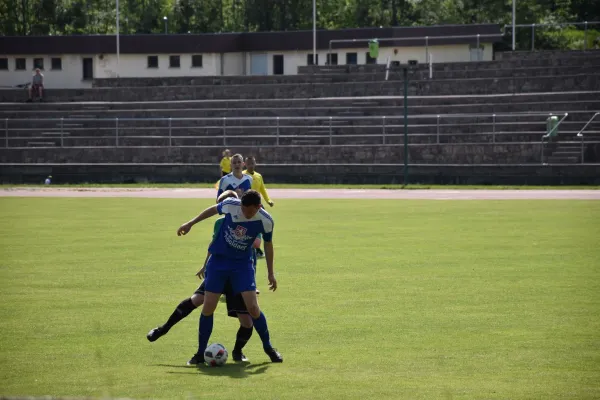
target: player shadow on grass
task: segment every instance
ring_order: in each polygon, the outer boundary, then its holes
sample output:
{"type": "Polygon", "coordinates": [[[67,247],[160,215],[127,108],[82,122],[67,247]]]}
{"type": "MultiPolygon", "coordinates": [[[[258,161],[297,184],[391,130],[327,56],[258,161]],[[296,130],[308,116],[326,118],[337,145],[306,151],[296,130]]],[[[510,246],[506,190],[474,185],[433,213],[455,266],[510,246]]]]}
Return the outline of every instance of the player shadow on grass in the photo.
{"type": "Polygon", "coordinates": [[[186,371],[167,371],[168,374],[193,374],[195,375],[200,374],[212,376],[228,376],[235,379],[245,378],[250,376],[265,373],[271,363],[271,362],[266,361],[258,364],[246,363],[228,363],[220,367],[211,367],[205,366],[195,367],[180,365],[159,364],[155,366],[182,368],[186,369],[186,371]]]}

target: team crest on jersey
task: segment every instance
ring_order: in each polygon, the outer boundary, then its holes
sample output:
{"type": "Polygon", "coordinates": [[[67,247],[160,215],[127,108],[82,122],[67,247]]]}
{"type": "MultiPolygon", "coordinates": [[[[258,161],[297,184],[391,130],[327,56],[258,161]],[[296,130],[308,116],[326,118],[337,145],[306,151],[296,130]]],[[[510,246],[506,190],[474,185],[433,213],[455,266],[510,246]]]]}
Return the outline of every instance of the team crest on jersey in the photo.
{"type": "Polygon", "coordinates": [[[242,226],[238,225],[234,231],[234,236],[239,240],[243,240],[245,237],[247,230],[247,229],[242,226]]]}

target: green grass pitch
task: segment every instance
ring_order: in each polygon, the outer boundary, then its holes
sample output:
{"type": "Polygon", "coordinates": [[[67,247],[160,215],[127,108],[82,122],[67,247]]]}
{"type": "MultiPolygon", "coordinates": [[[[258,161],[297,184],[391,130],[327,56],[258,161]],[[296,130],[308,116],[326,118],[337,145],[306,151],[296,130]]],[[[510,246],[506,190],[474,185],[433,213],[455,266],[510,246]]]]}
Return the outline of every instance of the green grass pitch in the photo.
{"type": "MultiPolygon", "coordinates": [[[[269,364],[255,333],[245,350],[251,364],[197,369],[184,366],[196,349],[198,309],[154,344],[146,341],[145,333],[168,317],[178,303],[193,293],[199,282],[194,275],[204,257],[213,222],[197,225],[187,237],[176,237],[178,226],[212,203],[208,200],[0,198],[0,395],[123,397],[142,399],[258,398],[263,399],[600,399],[600,201],[400,201],[368,200],[279,200],[271,211],[275,219],[276,272],[280,287],[275,293],[267,293],[265,261],[258,266],[259,301],[268,319],[273,343],[284,354],[284,364],[269,364]]],[[[232,349],[238,321],[226,317],[223,302],[217,308],[212,339],[232,349]]]]}

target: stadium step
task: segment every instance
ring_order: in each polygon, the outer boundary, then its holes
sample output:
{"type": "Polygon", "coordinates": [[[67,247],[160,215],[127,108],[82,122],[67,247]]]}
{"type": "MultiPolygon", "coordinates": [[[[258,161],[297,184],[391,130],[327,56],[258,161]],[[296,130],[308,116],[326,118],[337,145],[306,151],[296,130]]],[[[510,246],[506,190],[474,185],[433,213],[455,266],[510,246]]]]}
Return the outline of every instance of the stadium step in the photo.
{"type": "Polygon", "coordinates": [[[378,102],[370,101],[364,101],[362,102],[354,102],[353,101],[352,106],[365,107],[378,106],[379,104],[378,102]]]}
{"type": "Polygon", "coordinates": [[[342,111],[337,113],[340,116],[344,116],[348,117],[353,116],[364,116],[364,112],[360,111],[342,111]]]}
{"type": "Polygon", "coordinates": [[[292,145],[318,145],[322,142],[318,139],[294,139],[290,141],[292,145]]]}
{"type": "Polygon", "coordinates": [[[43,142],[31,141],[26,143],[29,145],[27,146],[32,147],[56,147],[56,143],[54,142],[43,142]]]}
{"type": "MultiPolygon", "coordinates": [[[[79,123],[64,123],[63,122],[62,127],[83,127],[83,124],[79,123]]],[[[60,127],[61,127],[61,124],[59,123],[55,126],[60,127]]]]}
{"type": "Polygon", "coordinates": [[[553,156],[555,155],[548,157],[547,163],[550,164],[573,164],[581,162],[580,157],[574,157],[576,156],[571,157],[561,156],[553,156]]]}
{"type": "Polygon", "coordinates": [[[342,120],[334,119],[329,120],[325,119],[326,120],[321,120],[319,121],[321,125],[340,125],[347,124],[351,121],[346,120],[342,120]]]}
{"type": "Polygon", "coordinates": [[[41,132],[41,135],[44,136],[65,136],[70,135],[70,132],[63,132],[57,131],[53,131],[51,132],[41,132]]]}

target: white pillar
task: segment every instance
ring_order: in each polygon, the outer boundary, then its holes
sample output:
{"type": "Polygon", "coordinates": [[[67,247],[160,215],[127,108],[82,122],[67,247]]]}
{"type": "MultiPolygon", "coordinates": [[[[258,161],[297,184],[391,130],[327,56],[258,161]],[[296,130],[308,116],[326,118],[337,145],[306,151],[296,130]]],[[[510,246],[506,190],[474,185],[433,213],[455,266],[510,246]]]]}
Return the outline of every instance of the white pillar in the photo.
{"type": "Polygon", "coordinates": [[[315,65],[317,64],[316,45],[316,0],[313,0],[313,64],[315,65]]]}
{"type": "Polygon", "coordinates": [[[120,17],[119,10],[119,0],[116,0],[116,43],[117,65],[117,72],[116,70],[117,77],[119,77],[120,71],[120,40],[119,29],[120,25],[119,24],[120,17]]]}
{"type": "Polygon", "coordinates": [[[512,50],[515,51],[516,45],[515,47],[516,41],[516,1],[518,0],[512,0],[512,50]]]}

